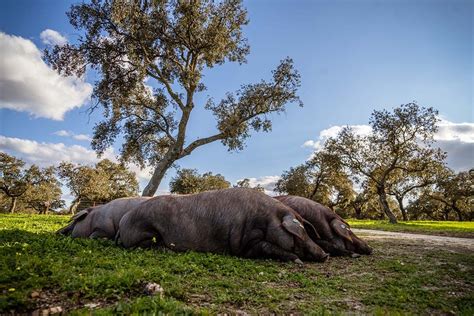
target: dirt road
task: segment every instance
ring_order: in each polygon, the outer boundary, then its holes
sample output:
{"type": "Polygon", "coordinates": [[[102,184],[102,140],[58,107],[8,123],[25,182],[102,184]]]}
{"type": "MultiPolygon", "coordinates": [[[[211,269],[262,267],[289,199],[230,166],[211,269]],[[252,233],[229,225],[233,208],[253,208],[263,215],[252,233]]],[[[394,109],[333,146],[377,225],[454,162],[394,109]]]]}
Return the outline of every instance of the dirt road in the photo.
{"type": "Polygon", "coordinates": [[[465,238],[449,237],[408,233],[392,232],[376,230],[360,229],[353,228],[352,230],[358,235],[359,235],[365,239],[395,239],[411,241],[418,241],[424,243],[428,243],[441,246],[453,247],[461,247],[474,252],[474,239],[465,238]]]}

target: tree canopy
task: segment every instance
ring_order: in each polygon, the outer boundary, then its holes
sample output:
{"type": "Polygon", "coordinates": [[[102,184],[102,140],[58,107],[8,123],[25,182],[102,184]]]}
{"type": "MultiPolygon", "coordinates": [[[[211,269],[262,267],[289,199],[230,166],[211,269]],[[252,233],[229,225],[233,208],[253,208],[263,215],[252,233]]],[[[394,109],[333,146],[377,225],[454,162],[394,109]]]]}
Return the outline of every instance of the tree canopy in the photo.
{"type": "Polygon", "coordinates": [[[210,0],[158,1],[93,0],[89,3],[74,4],[68,13],[69,20],[73,27],[84,33],[75,44],[57,46],[45,52],[45,59],[62,74],[83,76],[88,67],[96,71],[99,77],[93,92],[96,104],[92,109],[102,106],[105,117],[95,128],[92,146],[100,154],[120,137],[123,141],[120,152],[122,160],[138,162],[141,166],[149,165],[155,168],[151,179],[142,194],[150,196],[155,193],[167,170],[180,159],[192,153],[195,149],[215,141],[220,141],[231,150],[240,150],[252,131],[271,131],[272,124],[268,114],[283,112],[287,103],[302,104],[297,95],[297,90],[300,85],[300,77],[290,58],[283,59],[273,72],[271,80],[242,85],[236,92],[227,94],[223,100],[216,102],[210,97],[205,104],[195,104],[195,94],[204,91],[203,72],[226,62],[245,63],[250,49],[241,29],[248,23],[247,14],[240,0],[227,0],[216,2],[210,0]],[[212,112],[216,120],[216,133],[191,141],[187,133],[189,120],[195,107],[202,107],[212,112]],[[153,90],[146,82],[157,86],[153,90]]]}
{"type": "Polygon", "coordinates": [[[22,207],[28,207],[33,209],[40,213],[46,213],[47,211],[57,209],[63,206],[64,202],[61,198],[62,193],[59,182],[55,175],[55,167],[48,167],[42,169],[35,165],[27,167],[24,161],[15,157],[9,155],[5,153],[0,153],[0,189],[3,195],[10,199],[10,204],[8,208],[8,212],[13,213],[16,209],[19,201],[22,207]]]}
{"type": "Polygon", "coordinates": [[[59,181],[56,176],[56,169],[52,166],[40,170],[32,177],[37,178],[31,181],[23,199],[27,205],[41,214],[45,214],[51,210],[56,210],[64,207],[64,200],[61,199],[62,193],[59,181]]]}
{"type": "Polygon", "coordinates": [[[78,165],[68,162],[62,162],[58,168],[58,173],[60,177],[71,192],[74,197],[73,203],[71,205],[70,210],[73,214],[81,202],[88,201],[94,203],[103,204],[117,198],[136,195],[138,192],[138,183],[134,174],[126,169],[123,165],[114,163],[106,159],[97,163],[94,167],[85,165],[78,165]]]}
{"type": "Polygon", "coordinates": [[[358,135],[349,127],[344,128],[337,137],[329,139],[326,144],[327,150],[339,156],[344,166],[357,176],[368,179],[374,183],[382,209],[392,223],[396,223],[397,219],[388,205],[387,196],[391,183],[392,176],[397,172],[403,172],[407,175],[421,172],[428,169],[431,161],[442,161],[445,157],[445,153],[440,150],[431,146],[434,134],[437,130],[438,112],[432,108],[422,107],[415,103],[409,103],[396,108],[391,112],[384,110],[377,110],[372,113],[369,123],[373,131],[368,135],[358,135]]]}
{"type": "Polygon", "coordinates": [[[317,201],[328,206],[333,209],[338,206],[343,207],[348,207],[355,195],[353,184],[348,175],[343,169],[340,159],[335,155],[323,150],[314,153],[312,157],[305,163],[296,167],[293,167],[283,173],[281,177],[276,184],[276,191],[282,193],[301,196],[317,201]]]}
{"type": "Polygon", "coordinates": [[[25,168],[25,162],[22,160],[2,152],[0,152],[0,189],[11,201],[9,212],[13,213],[15,210],[18,198],[25,194],[28,189],[29,185],[34,173],[39,173],[38,167],[33,165],[29,169],[25,168]]]}
{"type": "Polygon", "coordinates": [[[218,174],[212,174],[212,172],[207,172],[201,175],[196,169],[182,169],[178,171],[176,176],[171,179],[170,184],[170,193],[187,194],[192,194],[212,190],[222,189],[229,188],[230,184],[222,175],[218,174]]]}

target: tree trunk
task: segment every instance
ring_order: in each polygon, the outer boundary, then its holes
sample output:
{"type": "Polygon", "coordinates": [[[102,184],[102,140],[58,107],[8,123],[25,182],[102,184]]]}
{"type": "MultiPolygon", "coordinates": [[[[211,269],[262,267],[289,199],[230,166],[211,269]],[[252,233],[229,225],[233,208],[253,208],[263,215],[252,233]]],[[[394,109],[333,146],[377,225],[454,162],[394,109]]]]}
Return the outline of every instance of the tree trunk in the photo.
{"type": "Polygon", "coordinates": [[[316,182],[315,186],[310,196],[310,199],[313,200],[314,200],[314,196],[315,196],[319,189],[320,183],[320,181],[319,176],[316,182]]]}
{"type": "Polygon", "coordinates": [[[446,206],[445,206],[442,212],[443,214],[443,219],[446,221],[450,220],[449,219],[449,215],[450,209],[446,206]]]}
{"type": "Polygon", "coordinates": [[[406,210],[404,207],[403,201],[403,197],[396,196],[396,199],[399,205],[399,208],[402,214],[403,219],[404,221],[408,221],[408,218],[406,210]]]}
{"type": "Polygon", "coordinates": [[[397,223],[397,221],[396,217],[390,209],[389,204],[388,206],[387,198],[384,187],[380,187],[376,189],[379,196],[379,201],[381,205],[382,209],[385,214],[389,219],[390,223],[395,224],[397,223]]]}
{"type": "Polygon", "coordinates": [[[357,219],[362,219],[362,208],[353,206],[355,213],[356,220],[357,219]]]}
{"type": "Polygon", "coordinates": [[[463,218],[461,210],[457,207],[456,202],[455,200],[452,204],[452,209],[454,210],[458,217],[458,221],[463,221],[463,218]]]}
{"type": "Polygon", "coordinates": [[[76,212],[76,210],[79,205],[81,200],[79,199],[75,201],[72,202],[74,203],[72,203],[70,208],[70,212],[73,216],[76,212]]]}
{"type": "Polygon", "coordinates": [[[156,167],[152,176],[152,177],[147,185],[143,191],[142,196],[153,196],[156,192],[162,180],[165,175],[167,170],[169,169],[176,159],[172,159],[171,157],[165,157],[156,167]]]}
{"type": "Polygon", "coordinates": [[[17,201],[17,197],[15,196],[16,197],[12,197],[11,205],[10,206],[9,213],[14,213],[16,207],[17,201]]]}

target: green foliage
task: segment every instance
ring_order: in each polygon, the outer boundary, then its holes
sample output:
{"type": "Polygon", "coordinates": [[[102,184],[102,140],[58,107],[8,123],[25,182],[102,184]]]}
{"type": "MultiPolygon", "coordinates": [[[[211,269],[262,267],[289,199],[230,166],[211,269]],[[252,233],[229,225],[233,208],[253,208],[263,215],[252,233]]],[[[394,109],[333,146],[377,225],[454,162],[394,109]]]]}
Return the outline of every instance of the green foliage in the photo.
{"type": "Polygon", "coordinates": [[[62,162],[58,168],[58,174],[65,184],[70,190],[75,199],[71,206],[71,213],[75,211],[80,202],[85,200],[103,204],[117,198],[136,195],[138,190],[138,183],[133,172],[128,171],[123,164],[114,163],[106,159],[96,163],[95,167],[84,165],[77,165],[67,162],[62,162]]]}
{"type": "Polygon", "coordinates": [[[304,164],[296,167],[284,172],[276,184],[276,191],[282,193],[301,196],[314,200],[342,213],[348,208],[350,204],[355,198],[355,192],[353,188],[353,184],[348,175],[343,169],[340,159],[337,156],[323,150],[314,153],[310,160],[304,164]]]}
{"type": "Polygon", "coordinates": [[[61,198],[62,192],[59,181],[56,177],[56,171],[54,167],[49,167],[38,171],[34,177],[33,181],[30,184],[25,196],[21,199],[25,201],[28,206],[36,210],[37,212],[46,214],[49,211],[55,210],[64,207],[64,202],[61,198]]]}
{"type": "Polygon", "coordinates": [[[107,178],[107,194],[106,201],[110,201],[114,199],[131,196],[134,196],[138,194],[138,182],[134,173],[128,170],[124,164],[120,163],[115,163],[107,159],[103,159],[96,164],[96,168],[99,172],[103,172],[107,178]]]}
{"type": "Polygon", "coordinates": [[[277,182],[275,188],[277,192],[306,197],[309,197],[311,193],[311,184],[309,178],[307,174],[308,168],[304,165],[299,165],[301,166],[291,167],[288,171],[284,171],[281,177],[277,182]]]}
{"type": "Polygon", "coordinates": [[[25,162],[21,160],[0,151],[0,189],[2,193],[11,199],[11,205],[9,208],[9,212],[14,213],[18,197],[21,197],[27,191],[31,175],[37,168],[36,166],[32,166],[33,169],[28,169],[24,168],[25,162]]]}
{"type": "Polygon", "coordinates": [[[172,178],[169,185],[171,193],[186,194],[190,194],[213,190],[229,188],[230,186],[230,182],[226,181],[224,177],[219,174],[213,175],[212,172],[208,172],[201,175],[198,173],[196,169],[182,169],[177,172],[176,176],[172,178]]]}
{"type": "Polygon", "coordinates": [[[195,94],[204,91],[203,72],[226,62],[244,63],[249,52],[247,41],[242,32],[242,27],[248,23],[247,13],[240,0],[227,0],[216,2],[209,0],[183,1],[135,1],[107,0],[73,5],[67,15],[73,27],[85,35],[78,38],[77,44],[58,46],[45,52],[45,59],[63,75],[83,75],[87,65],[99,73],[93,95],[104,110],[104,120],[96,126],[92,146],[100,154],[119,138],[123,140],[121,155],[122,161],[132,161],[153,166],[156,170],[143,195],[153,195],[166,172],[176,161],[190,154],[197,148],[219,140],[231,150],[241,149],[252,131],[271,131],[271,121],[267,114],[284,112],[286,103],[302,104],[296,93],[300,85],[300,77],[290,58],[283,59],[272,73],[272,80],[244,85],[235,93],[228,93],[224,99],[216,103],[210,98],[202,104],[195,104],[195,94]],[[217,133],[189,142],[186,133],[192,112],[197,105],[212,111],[216,119],[217,133]],[[144,83],[149,80],[159,87],[153,90],[144,83]]]}
{"type": "Polygon", "coordinates": [[[61,199],[61,190],[59,181],[55,178],[55,167],[50,167],[42,169],[35,165],[32,165],[28,168],[25,167],[25,162],[20,159],[16,158],[5,153],[0,153],[0,207],[4,210],[8,199],[10,199],[9,203],[8,212],[13,213],[18,205],[23,209],[32,209],[40,213],[45,213],[49,210],[53,210],[62,207],[64,203],[61,199]]]}
{"type": "Polygon", "coordinates": [[[332,258],[326,263],[309,263],[301,267],[293,264],[267,260],[250,260],[221,255],[190,252],[174,253],[155,250],[125,250],[108,241],[70,238],[53,234],[55,230],[67,223],[69,217],[54,215],[0,215],[0,312],[7,313],[12,309],[18,312],[33,311],[39,306],[62,306],[68,313],[89,314],[86,303],[101,303],[93,314],[194,313],[216,313],[245,311],[252,314],[318,313],[407,314],[473,314],[474,255],[444,246],[425,247],[411,241],[377,240],[369,241],[375,250],[374,255],[357,258],[332,258]],[[164,289],[164,298],[143,295],[143,289],[146,282],[158,282],[164,289]],[[43,295],[35,299],[29,297],[34,290],[43,295]]]}
{"type": "Polygon", "coordinates": [[[430,162],[435,161],[441,163],[445,157],[445,153],[438,149],[432,148],[433,136],[437,130],[438,112],[432,108],[425,108],[413,103],[402,105],[390,112],[386,110],[374,111],[369,121],[372,131],[370,135],[358,135],[349,127],[344,128],[337,137],[329,139],[326,144],[326,150],[340,157],[343,165],[352,172],[354,176],[373,182],[383,211],[392,223],[396,223],[396,217],[388,204],[387,195],[395,184],[391,183],[412,175],[428,170],[431,166],[430,162]],[[394,176],[398,173],[402,174],[402,178],[394,176]]]}

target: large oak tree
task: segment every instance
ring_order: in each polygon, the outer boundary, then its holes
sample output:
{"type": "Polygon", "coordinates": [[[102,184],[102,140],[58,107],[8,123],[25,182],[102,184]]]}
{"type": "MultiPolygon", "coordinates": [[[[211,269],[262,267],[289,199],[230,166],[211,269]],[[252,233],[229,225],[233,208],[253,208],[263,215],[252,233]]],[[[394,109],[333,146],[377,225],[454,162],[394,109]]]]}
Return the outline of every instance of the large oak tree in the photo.
{"type": "Polygon", "coordinates": [[[84,31],[84,35],[79,37],[77,44],[68,44],[46,52],[46,60],[63,75],[83,75],[88,67],[99,73],[93,94],[97,104],[91,108],[100,107],[104,108],[104,120],[96,126],[92,146],[99,154],[123,135],[121,157],[123,161],[131,161],[155,167],[152,177],[142,194],[149,197],[154,194],[166,172],[176,161],[190,154],[197,148],[219,140],[230,150],[242,149],[245,139],[249,137],[251,131],[269,131],[272,125],[268,113],[284,111],[286,103],[302,104],[296,93],[300,83],[300,77],[290,58],[284,59],[272,73],[272,80],[243,85],[237,92],[227,94],[223,100],[215,103],[210,97],[205,104],[196,104],[194,95],[207,89],[202,79],[204,71],[227,62],[245,63],[249,48],[241,28],[248,23],[247,13],[239,0],[227,0],[216,2],[208,0],[139,0],[135,1],[116,0],[94,1],[73,5],[68,14],[70,22],[77,30],[84,31]],[[212,111],[216,120],[217,130],[214,134],[191,141],[187,131],[191,115],[195,107],[202,107],[212,111]],[[147,79],[158,87],[151,91],[145,83],[147,79]]]}
{"type": "Polygon", "coordinates": [[[369,123],[373,132],[369,135],[358,135],[349,127],[344,127],[337,137],[331,138],[326,142],[326,150],[339,156],[342,162],[354,175],[374,184],[382,210],[392,223],[396,223],[397,219],[389,205],[387,196],[395,185],[392,181],[397,181],[401,178],[394,175],[401,172],[405,177],[425,171],[432,166],[432,161],[439,161],[444,159],[444,153],[437,148],[432,148],[433,137],[437,130],[438,113],[435,109],[422,107],[415,103],[409,103],[396,108],[391,112],[384,110],[377,110],[372,113],[369,123]]]}

